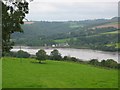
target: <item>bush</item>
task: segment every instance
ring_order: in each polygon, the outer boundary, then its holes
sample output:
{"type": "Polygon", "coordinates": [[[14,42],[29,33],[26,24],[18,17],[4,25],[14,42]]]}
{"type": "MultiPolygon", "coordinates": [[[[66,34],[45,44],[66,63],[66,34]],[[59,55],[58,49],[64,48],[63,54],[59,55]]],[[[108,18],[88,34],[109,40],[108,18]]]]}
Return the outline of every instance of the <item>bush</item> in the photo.
{"type": "Polygon", "coordinates": [[[30,54],[22,50],[20,50],[16,53],[13,53],[13,56],[15,56],[19,58],[29,58],[30,56],[30,54]]]}
{"type": "Polygon", "coordinates": [[[117,62],[112,59],[107,59],[105,62],[105,67],[114,68],[118,68],[118,66],[117,62]]]}
{"type": "Polygon", "coordinates": [[[10,52],[10,56],[13,57],[17,57],[17,52],[10,52]]]}
{"type": "Polygon", "coordinates": [[[2,56],[7,57],[5,56],[10,57],[11,56],[11,52],[2,52],[2,56]]]}
{"type": "Polygon", "coordinates": [[[63,60],[67,61],[71,61],[70,60],[71,57],[67,56],[64,56],[63,59],[63,60]]]}
{"type": "Polygon", "coordinates": [[[61,55],[57,49],[54,49],[51,53],[50,55],[52,60],[62,60],[62,56],[61,55]]]}
{"type": "Polygon", "coordinates": [[[118,64],[118,69],[120,69],[120,64],[118,64]]]}
{"type": "Polygon", "coordinates": [[[47,58],[46,52],[45,51],[41,49],[42,50],[39,50],[36,54],[36,59],[40,61],[38,62],[41,63],[41,61],[48,59],[47,58]]]}
{"type": "Polygon", "coordinates": [[[72,59],[70,60],[75,62],[79,60],[78,59],[74,57],[69,58],[72,59]]]}
{"type": "Polygon", "coordinates": [[[104,60],[102,60],[100,65],[103,66],[107,65],[106,64],[106,61],[104,60]]]}
{"type": "Polygon", "coordinates": [[[98,59],[92,59],[89,61],[89,65],[90,64],[98,66],[100,65],[98,59]]]}

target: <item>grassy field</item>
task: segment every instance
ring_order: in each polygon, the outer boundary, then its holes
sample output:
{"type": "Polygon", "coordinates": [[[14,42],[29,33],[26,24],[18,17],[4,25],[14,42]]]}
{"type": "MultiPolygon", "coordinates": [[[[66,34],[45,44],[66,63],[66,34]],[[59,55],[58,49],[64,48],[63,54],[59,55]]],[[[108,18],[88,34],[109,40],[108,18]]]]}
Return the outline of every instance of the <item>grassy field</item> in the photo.
{"type": "Polygon", "coordinates": [[[37,60],[31,59],[27,59],[9,58],[3,58],[3,88],[10,88],[10,87],[14,88],[18,87],[16,88],[113,88],[118,87],[118,70],[100,68],[98,67],[94,67],[89,65],[85,65],[71,62],[57,61],[52,61],[48,60],[44,63],[46,64],[40,64],[35,61],[37,60]]]}
{"type": "Polygon", "coordinates": [[[114,46],[116,48],[120,48],[120,43],[116,43],[112,44],[107,44],[106,46],[110,47],[108,46],[114,46]]]}
{"type": "Polygon", "coordinates": [[[53,40],[57,43],[65,43],[69,41],[71,39],[69,38],[65,39],[63,39],[53,40]]]}
{"type": "Polygon", "coordinates": [[[111,22],[113,23],[110,23],[102,25],[96,26],[96,28],[104,28],[111,27],[118,28],[118,25],[120,25],[120,23],[116,22],[111,22]]]}
{"type": "MultiPolygon", "coordinates": [[[[63,39],[53,40],[57,43],[64,43],[69,42],[71,38],[65,38],[67,39],[63,39]]],[[[77,40],[77,38],[72,38],[73,40],[77,40]]]]}
{"type": "Polygon", "coordinates": [[[120,32],[116,31],[111,32],[101,33],[102,34],[118,34],[119,33],[120,35],[120,32]]]}

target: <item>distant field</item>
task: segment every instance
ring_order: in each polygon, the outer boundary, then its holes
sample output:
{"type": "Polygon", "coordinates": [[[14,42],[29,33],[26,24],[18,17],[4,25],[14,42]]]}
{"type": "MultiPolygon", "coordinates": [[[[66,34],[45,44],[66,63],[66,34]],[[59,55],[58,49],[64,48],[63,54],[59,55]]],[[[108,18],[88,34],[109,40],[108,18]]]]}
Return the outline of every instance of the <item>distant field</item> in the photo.
{"type": "Polygon", "coordinates": [[[112,32],[100,33],[103,34],[116,34],[120,33],[119,31],[112,31],[112,32]]]}
{"type": "Polygon", "coordinates": [[[30,88],[113,88],[118,87],[117,83],[118,78],[118,74],[117,70],[116,70],[108,69],[110,70],[95,67],[88,65],[84,65],[76,63],[60,61],[53,61],[47,60],[45,64],[39,64],[33,59],[27,59],[9,58],[3,58],[3,88],[11,88],[9,87],[16,88],[14,87],[21,88],[25,87],[30,88]]]}
{"type": "MultiPolygon", "coordinates": [[[[65,39],[61,39],[53,40],[57,43],[65,43],[70,41],[70,38],[66,38],[65,39]]],[[[72,38],[73,40],[77,40],[77,38],[72,38]]]]}
{"type": "Polygon", "coordinates": [[[116,43],[112,44],[107,44],[106,46],[110,47],[108,46],[114,46],[116,48],[120,48],[120,43],[116,43]]]}
{"type": "Polygon", "coordinates": [[[120,32],[118,31],[113,31],[111,32],[100,33],[98,34],[87,36],[88,37],[94,37],[103,35],[116,34],[120,34],[120,32]]]}
{"type": "Polygon", "coordinates": [[[54,40],[55,42],[60,43],[65,43],[69,41],[71,39],[69,38],[65,39],[62,39],[54,40]]]}
{"type": "Polygon", "coordinates": [[[118,28],[118,25],[120,25],[120,23],[116,22],[113,22],[108,24],[102,25],[100,25],[93,28],[104,28],[111,27],[118,28]]]}

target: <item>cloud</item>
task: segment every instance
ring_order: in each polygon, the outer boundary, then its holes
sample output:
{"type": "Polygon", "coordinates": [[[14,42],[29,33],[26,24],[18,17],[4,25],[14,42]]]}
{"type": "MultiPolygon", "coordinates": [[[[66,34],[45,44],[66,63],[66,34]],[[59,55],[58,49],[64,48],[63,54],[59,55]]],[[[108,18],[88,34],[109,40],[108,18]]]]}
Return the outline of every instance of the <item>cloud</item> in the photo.
{"type": "Polygon", "coordinates": [[[119,2],[119,0],[34,0],[34,2],[65,2],[63,3],[67,2],[65,3],[72,2],[119,2]]]}
{"type": "MultiPolygon", "coordinates": [[[[110,18],[116,16],[117,16],[117,11],[118,5],[117,7],[117,2],[81,2],[79,2],[83,0],[69,0],[69,2],[66,0],[62,0],[58,2],[57,1],[59,0],[56,0],[56,2],[50,2],[50,1],[54,1],[55,0],[49,0],[49,1],[44,0],[45,1],[41,0],[37,0],[33,1],[30,5],[30,12],[28,16],[27,14],[27,18],[30,20],[63,20],[61,21],[66,20],[78,20],[100,18],[110,18]],[[79,1],[77,2],[75,1],[79,1]]],[[[112,1],[114,0],[109,0],[112,1]]]]}
{"type": "Polygon", "coordinates": [[[43,12],[41,13],[47,12],[51,12],[56,11],[56,7],[55,7],[51,4],[43,2],[39,3],[34,3],[30,5],[30,12],[40,12],[38,13],[43,12]]]}

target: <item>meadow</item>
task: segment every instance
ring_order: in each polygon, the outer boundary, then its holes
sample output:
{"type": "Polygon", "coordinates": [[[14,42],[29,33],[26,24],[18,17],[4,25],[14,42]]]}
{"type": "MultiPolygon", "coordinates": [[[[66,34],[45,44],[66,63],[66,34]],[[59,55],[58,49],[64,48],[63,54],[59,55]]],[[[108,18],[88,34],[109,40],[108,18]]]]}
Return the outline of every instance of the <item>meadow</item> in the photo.
{"type": "Polygon", "coordinates": [[[95,67],[90,65],[86,65],[73,62],[58,61],[48,60],[44,61],[44,63],[43,64],[39,64],[35,59],[30,59],[16,58],[12,58],[6,57],[2,59],[3,67],[3,78],[2,76],[3,84],[3,88],[117,88],[118,86],[118,71],[114,69],[107,69],[99,67],[95,67]]]}

